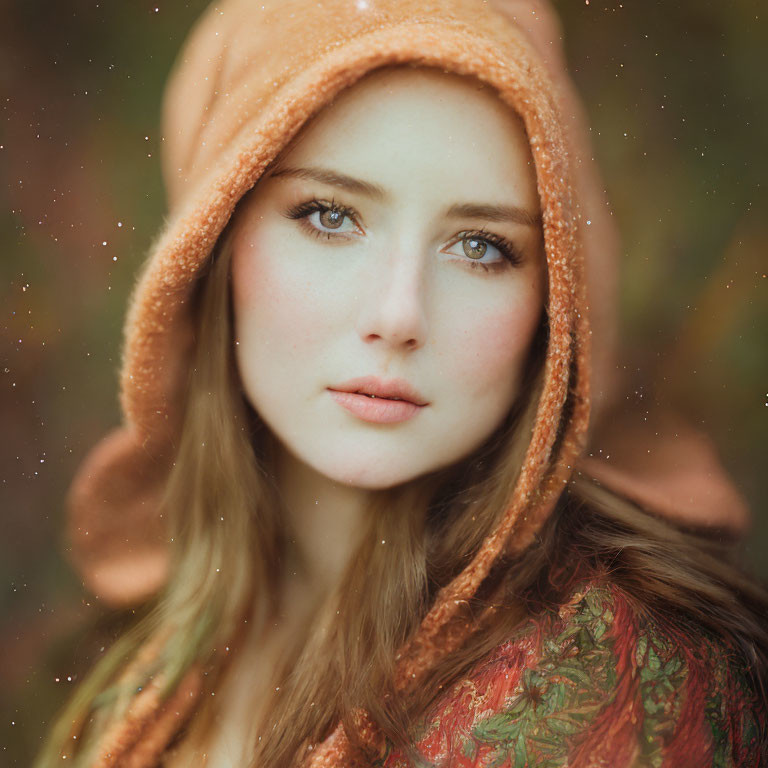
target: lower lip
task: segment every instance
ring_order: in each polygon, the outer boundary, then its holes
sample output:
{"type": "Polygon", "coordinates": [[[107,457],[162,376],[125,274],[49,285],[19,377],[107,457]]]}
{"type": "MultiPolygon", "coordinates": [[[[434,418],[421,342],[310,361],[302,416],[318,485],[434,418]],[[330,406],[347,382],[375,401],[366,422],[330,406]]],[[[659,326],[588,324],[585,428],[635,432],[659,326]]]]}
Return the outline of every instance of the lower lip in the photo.
{"type": "Polygon", "coordinates": [[[415,416],[422,407],[408,401],[394,400],[352,393],[329,390],[332,397],[343,407],[362,420],[373,423],[397,423],[405,421],[415,416]]]}

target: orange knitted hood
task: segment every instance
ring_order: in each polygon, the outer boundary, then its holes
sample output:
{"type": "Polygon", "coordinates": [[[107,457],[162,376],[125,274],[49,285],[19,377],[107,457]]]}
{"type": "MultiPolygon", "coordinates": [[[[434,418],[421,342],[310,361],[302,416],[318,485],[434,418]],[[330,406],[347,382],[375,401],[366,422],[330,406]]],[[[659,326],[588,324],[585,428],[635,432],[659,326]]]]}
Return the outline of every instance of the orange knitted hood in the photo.
{"type": "MultiPolygon", "coordinates": [[[[209,8],[190,35],[170,79],[164,103],[163,166],[169,207],[166,225],[156,241],[132,297],[126,321],[120,392],[124,423],[92,450],[74,481],[69,498],[71,554],[89,589],[114,604],[133,603],[155,592],[165,579],[169,555],[158,505],[180,426],[182,392],[192,352],[192,322],[188,301],[194,283],[238,203],[299,129],[337,94],[377,67],[409,63],[476,77],[488,84],[524,120],[536,169],[548,270],[547,308],[550,334],[545,366],[545,380],[528,451],[505,517],[467,568],[444,590],[421,628],[420,648],[449,621],[456,601],[471,596],[503,548],[523,549],[531,541],[579,461],[594,475],[654,509],[670,512],[674,505],[678,474],[660,491],[655,470],[634,476],[619,465],[585,457],[592,377],[597,410],[603,410],[615,387],[611,374],[616,323],[614,317],[617,240],[590,154],[580,107],[565,72],[557,25],[547,4],[533,0],[327,0],[319,4],[302,0],[223,0],[209,8]],[[589,345],[596,351],[590,364],[589,345]]],[[[740,525],[744,514],[727,481],[716,487],[729,498],[730,523],[740,525]]]]}

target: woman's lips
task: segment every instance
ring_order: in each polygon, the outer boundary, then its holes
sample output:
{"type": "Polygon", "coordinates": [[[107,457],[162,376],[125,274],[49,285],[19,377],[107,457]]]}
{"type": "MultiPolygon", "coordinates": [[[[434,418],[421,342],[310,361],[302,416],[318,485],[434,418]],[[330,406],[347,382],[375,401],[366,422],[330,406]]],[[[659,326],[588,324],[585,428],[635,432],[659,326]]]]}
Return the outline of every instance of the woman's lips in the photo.
{"type": "Polygon", "coordinates": [[[329,389],[331,396],[343,407],[362,420],[373,423],[396,423],[405,421],[416,415],[423,406],[406,400],[395,400],[351,392],[346,392],[329,389]]]}
{"type": "Polygon", "coordinates": [[[405,400],[420,406],[428,404],[421,395],[407,380],[399,378],[389,379],[384,379],[374,376],[365,376],[352,379],[328,388],[334,391],[368,395],[383,398],[405,400]]]}

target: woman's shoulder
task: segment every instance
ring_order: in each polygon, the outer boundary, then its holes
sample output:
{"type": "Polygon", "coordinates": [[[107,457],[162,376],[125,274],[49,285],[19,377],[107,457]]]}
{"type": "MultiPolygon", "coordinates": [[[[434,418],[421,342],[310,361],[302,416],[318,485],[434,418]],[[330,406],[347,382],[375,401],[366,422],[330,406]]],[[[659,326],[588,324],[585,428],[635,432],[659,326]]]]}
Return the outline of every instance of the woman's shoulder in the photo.
{"type": "MultiPolygon", "coordinates": [[[[494,649],[441,699],[420,725],[415,745],[424,758],[423,766],[566,766],[755,766],[763,764],[767,725],[765,708],[749,679],[742,656],[725,641],[690,619],[664,618],[663,614],[649,609],[608,577],[579,582],[565,601],[526,621],[509,639],[494,649]]],[[[394,750],[384,763],[389,768],[410,765],[402,754],[394,750]]]]}

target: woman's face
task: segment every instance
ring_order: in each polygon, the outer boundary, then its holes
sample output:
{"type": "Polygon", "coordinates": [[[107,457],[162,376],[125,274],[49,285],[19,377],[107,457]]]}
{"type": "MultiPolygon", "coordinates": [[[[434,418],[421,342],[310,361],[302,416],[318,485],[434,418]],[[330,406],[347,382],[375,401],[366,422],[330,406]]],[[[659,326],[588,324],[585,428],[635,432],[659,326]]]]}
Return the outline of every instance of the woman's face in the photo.
{"type": "Polygon", "coordinates": [[[378,71],[346,91],[311,122],[240,206],[235,225],[232,269],[236,356],[245,394],[280,443],[294,457],[335,481],[367,489],[385,489],[455,463],[481,445],[501,423],[518,395],[526,356],[541,317],[545,287],[545,270],[535,174],[523,123],[487,88],[473,80],[432,70],[392,69],[378,71]]]}

